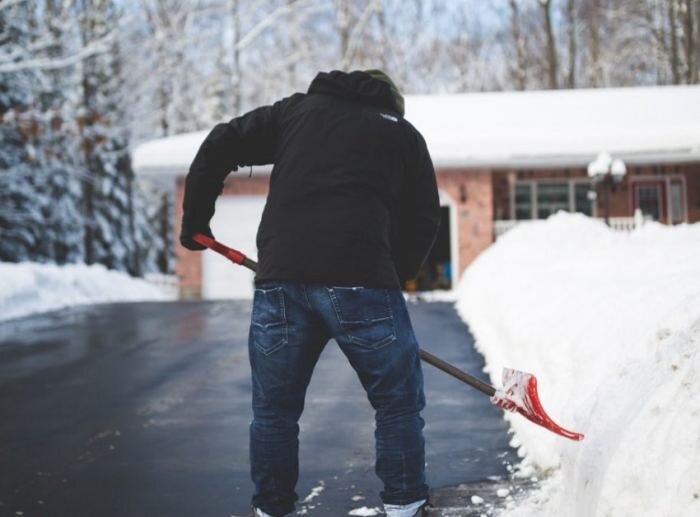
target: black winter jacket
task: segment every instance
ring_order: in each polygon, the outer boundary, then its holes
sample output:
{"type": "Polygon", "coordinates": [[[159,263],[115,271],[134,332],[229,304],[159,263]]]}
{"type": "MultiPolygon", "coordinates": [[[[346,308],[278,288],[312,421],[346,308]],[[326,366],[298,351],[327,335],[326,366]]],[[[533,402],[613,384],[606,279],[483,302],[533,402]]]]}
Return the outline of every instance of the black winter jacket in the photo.
{"type": "Polygon", "coordinates": [[[349,73],[335,71],[316,75],[306,95],[299,93],[216,126],[205,139],[192,164],[186,180],[181,241],[191,247],[191,234],[207,231],[215,201],[229,172],[241,166],[272,164],[269,193],[257,235],[259,265],[255,280],[284,279],[340,285],[397,288],[403,280],[415,277],[434,243],[439,225],[439,202],[434,170],[424,139],[413,126],[399,115],[388,84],[359,71],[349,73]]]}

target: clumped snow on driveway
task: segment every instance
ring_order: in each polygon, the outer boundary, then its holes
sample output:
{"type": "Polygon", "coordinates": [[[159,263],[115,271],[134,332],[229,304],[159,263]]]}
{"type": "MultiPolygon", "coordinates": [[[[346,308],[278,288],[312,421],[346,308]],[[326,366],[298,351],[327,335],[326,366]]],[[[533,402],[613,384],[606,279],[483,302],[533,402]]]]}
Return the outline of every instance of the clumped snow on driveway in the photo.
{"type": "Polygon", "coordinates": [[[124,301],[162,300],[166,298],[158,288],[141,279],[134,278],[124,273],[110,270],[100,265],[73,264],[60,266],[50,264],[26,263],[0,263],[0,321],[74,305],[124,301]]]}
{"type": "Polygon", "coordinates": [[[502,367],[509,366],[536,374],[543,406],[560,425],[586,433],[585,441],[576,443],[556,436],[517,415],[508,414],[525,466],[549,471],[550,476],[539,491],[503,512],[509,516],[617,516],[700,515],[700,383],[700,224],[668,227],[652,223],[630,234],[612,231],[600,222],[578,215],[559,213],[546,221],[530,223],[512,230],[478,258],[466,272],[459,287],[458,311],[471,327],[493,382],[499,385],[502,367]]]}

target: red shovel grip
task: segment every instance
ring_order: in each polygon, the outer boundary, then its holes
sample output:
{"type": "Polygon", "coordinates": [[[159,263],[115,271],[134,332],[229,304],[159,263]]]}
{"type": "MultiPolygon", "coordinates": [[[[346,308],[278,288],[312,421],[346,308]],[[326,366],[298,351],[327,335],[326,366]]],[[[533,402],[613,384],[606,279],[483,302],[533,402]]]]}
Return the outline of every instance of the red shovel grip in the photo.
{"type": "Polygon", "coordinates": [[[208,236],[200,233],[193,236],[193,240],[201,245],[213,250],[228,258],[230,260],[238,264],[243,264],[246,258],[244,254],[234,249],[228,247],[208,236]]]}

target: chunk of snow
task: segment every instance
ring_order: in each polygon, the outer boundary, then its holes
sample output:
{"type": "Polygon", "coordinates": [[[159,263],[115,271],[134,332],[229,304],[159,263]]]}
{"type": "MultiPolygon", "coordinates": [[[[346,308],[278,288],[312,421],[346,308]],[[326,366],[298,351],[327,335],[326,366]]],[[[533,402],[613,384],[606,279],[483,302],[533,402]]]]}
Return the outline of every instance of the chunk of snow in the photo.
{"type": "Polygon", "coordinates": [[[358,508],[354,509],[349,512],[348,515],[352,516],[369,517],[379,515],[382,513],[380,509],[376,507],[372,508],[366,507],[365,506],[358,508]]]}
{"type": "Polygon", "coordinates": [[[0,263],[0,321],[74,305],[126,301],[143,301],[162,300],[167,299],[158,288],[142,279],[134,278],[124,273],[110,270],[101,265],[70,264],[62,266],[24,262],[20,263],[0,263]]]}
{"type": "Polygon", "coordinates": [[[521,444],[526,463],[548,472],[541,489],[502,515],[510,516],[609,515],[700,515],[696,470],[700,457],[700,224],[671,227],[651,223],[631,233],[612,232],[604,224],[581,215],[557,214],[549,219],[514,228],[479,257],[463,275],[457,309],[469,324],[494,383],[500,386],[501,368],[509,366],[536,374],[543,405],[557,423],[587,435],[583,442],[572,442],[555,435],[516,414],[505,414],[521,444]]]}
{"type": "Polygon", "coordinates": [[[471,496],[471,503],[477,505],[479,505],[483,503],[484,501],[484,499],[476,495],[472,495],[474,496],[471,496]]]}
{"type": "Polygon", "coordinates": [[[311,492],[303,499],[302,503],[307,503],[311,502],[314,498],[318,497],[324,489],[325,485],[324,481],[320,480],[318,486],[312,488],[311,492]]]}
{"type": "Polygon", "coordinates": [[[510,492],[509,489],[505,488],[500,488],[496,491],[496,495],[501,498],[503,498],[509,495],[510,492]]]}

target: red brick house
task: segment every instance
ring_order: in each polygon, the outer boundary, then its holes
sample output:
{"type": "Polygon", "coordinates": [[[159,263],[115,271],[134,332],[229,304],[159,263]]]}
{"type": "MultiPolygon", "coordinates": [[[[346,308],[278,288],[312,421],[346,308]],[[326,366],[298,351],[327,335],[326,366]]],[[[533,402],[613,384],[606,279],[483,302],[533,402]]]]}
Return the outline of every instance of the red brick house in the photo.
{"type": "MultiPolygon", "coordinates": [[[[608,209],[613,227],[624,228],[632,225],[635,212],[667,224],[700,222],[700,86],[664,87],[408,96],[406,116],[424,135],[434,161],[443,209],[443,224],[439,238],[419,283],[405,286],[410,289],[454,286],[465,268],[504,231],[521,221],[545,218],[558,210],[577,211],[596,218],[604,215],[604,198],[609,197],[608,209]],[[626,173],[619,185],[605,195],[592,196],[593,185],[587,174],[587,165],[603,150],[626,164],[626,173]]],[[[215,236],[255,258],[256,254],[254,237],[265,200],[270,168],[255,167],[252,171],[239,171],[229,176],[212,225],[215,236]]],[[[178,280],[183,296],[244,297],[252,294],[251,274],[210,253],[195,254],[176,246],[178,280]]],[[[176,233],[178,234],[185,172],[207,131],[149,141],[134,150],[134,165],[138,174],[164,177],[174,188],[176,233]]]]}

